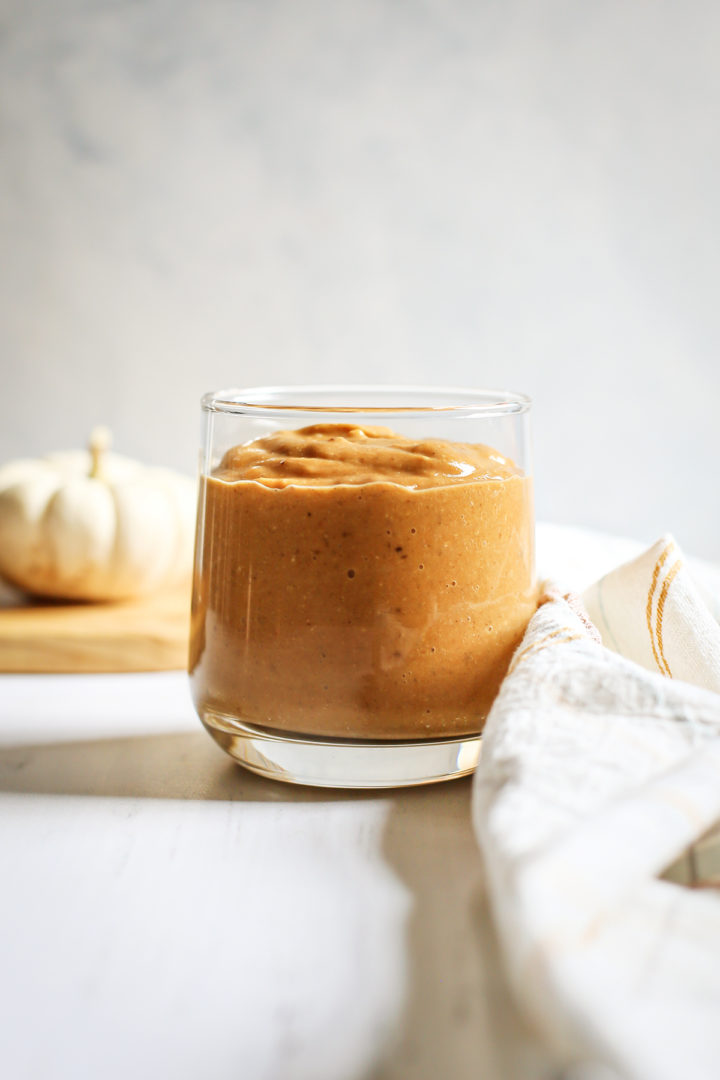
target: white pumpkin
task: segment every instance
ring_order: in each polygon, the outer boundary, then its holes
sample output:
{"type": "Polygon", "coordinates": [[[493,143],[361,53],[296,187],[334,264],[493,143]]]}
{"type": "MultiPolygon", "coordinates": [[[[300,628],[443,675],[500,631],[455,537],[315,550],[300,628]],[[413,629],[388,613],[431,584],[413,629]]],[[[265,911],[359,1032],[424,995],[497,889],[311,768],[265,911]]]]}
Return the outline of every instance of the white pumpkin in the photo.
{"type": "Polygon", "coordinates": [[[54,453],[37,460],[17,460],[0,468],[0,576],[32,594],[75,600],[104,600],[131,597],[188,580],[191,571],[196,501],[194,481],[169,469],[149,467],[108,451],[109,432],[97,428],[91,437],[90,450],[54,453]]]}

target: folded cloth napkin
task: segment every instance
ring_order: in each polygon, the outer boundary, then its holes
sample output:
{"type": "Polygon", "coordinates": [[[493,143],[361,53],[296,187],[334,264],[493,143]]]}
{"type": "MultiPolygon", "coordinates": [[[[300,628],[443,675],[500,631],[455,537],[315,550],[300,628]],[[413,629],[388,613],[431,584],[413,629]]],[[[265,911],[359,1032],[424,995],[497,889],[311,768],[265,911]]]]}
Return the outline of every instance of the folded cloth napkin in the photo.
{"type": "Polygon", "coordinates": [[[491,903],[510,980],[520,1004],[554,1050],[560,1065],[581,1067],[630,1080],[715,1080],[720,1074],[720,896],[661,880],[659,875],[720,818],[720,693],[720,633],[672,540],[667,538],[606,576],[584,594],[593,622],[575,597],[550,584],[507,675],[484,731],[482,759],[474,782],[473,819],[486,862],[491,903]]]}
{"type": "Polygon", "coordinates": [[[604,576],[584,593],[583,598],[589,614],[609,648],[653,671],[720,692],[720,627],[709,611],[696,586],[672,537],[664,537],[638,557],[604,576]]]}

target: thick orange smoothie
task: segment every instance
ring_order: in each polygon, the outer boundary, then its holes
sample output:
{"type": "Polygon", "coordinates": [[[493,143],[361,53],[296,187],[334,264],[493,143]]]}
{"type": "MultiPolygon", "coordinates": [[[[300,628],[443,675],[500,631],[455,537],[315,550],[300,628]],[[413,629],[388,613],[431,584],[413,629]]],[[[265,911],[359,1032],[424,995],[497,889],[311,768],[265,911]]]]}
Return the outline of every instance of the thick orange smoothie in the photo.
{"type": "Polygon", "coordinates": [[[229,450],[218,468],[203,480],[192,623],[190,672],[199,715],[229,716],[258,727],[322,736],[375,740],[434,738],[478,733],[535,606],[532,483],[513,463],[489,447],[434,440],[411,440],[384,428],[332,424],[276,433],[229,450]]]}

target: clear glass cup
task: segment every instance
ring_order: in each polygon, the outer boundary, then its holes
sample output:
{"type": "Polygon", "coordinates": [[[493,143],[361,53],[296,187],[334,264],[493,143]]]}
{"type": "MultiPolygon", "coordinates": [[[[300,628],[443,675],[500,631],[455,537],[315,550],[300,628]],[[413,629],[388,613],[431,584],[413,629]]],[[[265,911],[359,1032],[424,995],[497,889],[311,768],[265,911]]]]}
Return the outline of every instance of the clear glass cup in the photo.
{"type": "Polygon", "coordinates": [[[529,398],[506,391],[409,387],[307,386],[218,391],[202,398],[203,432],[189,668],[195,706],[206,729],[231,756],[252,771],[280,780],[332,787],[391,787],[445,780],[470,773],[477,763],[484,720],[536,604],[529,398]]]}

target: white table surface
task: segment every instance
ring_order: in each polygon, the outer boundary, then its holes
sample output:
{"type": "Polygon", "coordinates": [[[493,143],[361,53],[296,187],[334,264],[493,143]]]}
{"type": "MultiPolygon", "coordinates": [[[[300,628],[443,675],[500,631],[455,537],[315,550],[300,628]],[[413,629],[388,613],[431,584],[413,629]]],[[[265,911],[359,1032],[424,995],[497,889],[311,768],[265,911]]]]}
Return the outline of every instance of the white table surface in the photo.
{"type": "Polygon", "coordinates": [[[2,928],[0,1072],[6,1080],[58,1078],[252,1080],[396,1080],[533,1079],[547,1075],[542,1052],[512,1006],[499,967],[483,889],[481,860],[469,823],[469,780],[396,792],[342,794],[263,781],[233,764],[200,728],[181,672],[151,675],[0,676],[0,924],[2,928]]]}
{"type": "MultiPolygon", "coordinates": [[[[558,1075],[512,1005],[500,965],[484,892],[482,862],[470,825],[470,780],[383,793],[336,793],[263,781],[232,763],[203,731],[193,711],[184,673],[114,676],[0,676],[0,1075],[3,1080],[145,1080],[514,1080],[544,1080],[558,1075]]],[[[538,528],[538,567],[579,589],[642,548],[640,543],[545,524],[538,528]]],[[[720,595],[719,569],[697,563],[711,599],[720,595]]]]}

